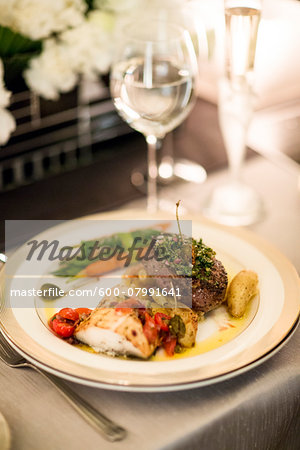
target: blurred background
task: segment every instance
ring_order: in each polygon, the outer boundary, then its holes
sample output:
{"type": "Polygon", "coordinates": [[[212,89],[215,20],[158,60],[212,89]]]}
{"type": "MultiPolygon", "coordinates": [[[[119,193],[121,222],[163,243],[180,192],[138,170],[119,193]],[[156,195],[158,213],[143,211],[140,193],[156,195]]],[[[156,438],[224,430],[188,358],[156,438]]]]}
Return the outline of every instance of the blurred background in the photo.
{"type": "MultiPolygon", "coordinates": [[[[217,81],[224,62],[224,6],[222,0],[58,0],[54,1],[28,0],[0,0],[0,153],[0,191],[1,219],[68,219],[113,208],[145,195],[144,187],[131,182],[132,170],[137,169],[143,171],[146,167],[146,144],[143,136],[132,129],[118,116],[111,99],[109,89],[109,71],[118,48],[120,28],[129,20],[149,17],[167,19],[188,28],[196,48],[199,68],[199,80],[197,86],[197,103],[187,120],[166,138],[158,157],[171,151],[178,157],[184,157],[201,164],[209,174],[225,166],[227,161],[217,117],[217,81]]],[[[256,110],[248,137],[248,157],[254,157],[256,151],[289,170],[299,171],[300,153],[300,2],[296,0],[264,0],[256,56],[256,110]]],[[[5,239],[1,226],[1,243],[5,239]]]]}

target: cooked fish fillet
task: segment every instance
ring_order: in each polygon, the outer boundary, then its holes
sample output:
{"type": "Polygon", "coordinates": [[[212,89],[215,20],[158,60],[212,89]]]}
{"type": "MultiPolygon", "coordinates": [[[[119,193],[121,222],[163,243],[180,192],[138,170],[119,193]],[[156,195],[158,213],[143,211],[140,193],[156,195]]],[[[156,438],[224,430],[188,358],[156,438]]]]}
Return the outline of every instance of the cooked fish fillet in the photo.
{"type": "Polygon", "coordinates": [[[143,331],[143,324],[134,312],[129,312],[117,311],[113,308],[96,308],[87,319],[80,323],[77,327],[74,334],[78,340],[92,347],[96,352],[104,352],[116,355],[131,355],[143,358],[148,358],[154,352],[156,345],[149,343],[143,331]]]}

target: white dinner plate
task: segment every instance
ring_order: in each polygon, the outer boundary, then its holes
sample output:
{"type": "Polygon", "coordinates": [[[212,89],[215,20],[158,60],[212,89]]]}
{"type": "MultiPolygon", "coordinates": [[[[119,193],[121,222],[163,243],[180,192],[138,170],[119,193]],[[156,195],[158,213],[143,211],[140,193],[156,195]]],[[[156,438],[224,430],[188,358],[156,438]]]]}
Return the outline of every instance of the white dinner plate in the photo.
{"type": "MultiPolygon", "coordinates": [[[[20,274],[26,273],[25,254],[29,251],[22,246],[10,258],[10,267],[14,267],[13,276],[6,276],[2,270],[2,286],[6,285],[4,292],[5,302],[0,315],[1,329],[18,352],[40,367],[63,378],[91,386],[128,391],[161,391],[180,390],[208,384],[231,377],[260,363],[276,351],[288,336],[298,320],[300,303],[300,286],[297,272],[290,263],[281,253],[257,236],[244,230],[229,228],[217,225],[202,218],[184,217],[192,220],[193,237],[201,238],[217,251],[217,256],[223,263],[231,276],[243,269],[251,269],[258,273],[259,281],[259,295],[252,301],[245,320],[231,320],[224,306],[206,315],[205,321],[199,323],[196,349],[183,354],[181,358],[142,361],[135,359],[122,359],[87,352],[72,346],[52,334],[47,327],[46,313],[41,302],[36,306],[36,300],[32,299],[31,307],[22,308],[13,304],[8,293],[19,284],[20,274]]],[[[96,237],[95,220],[109,221],[118,220],[122,228],[115,231],[128,231],[125,220],[169,220],[175,218],[163,213],[149,216],[143,211],[120,211],[88,217],[93,220],[79,220],[63,223],[40,234],[35,239],[57,239],[70,245],[87,238],[96,237]]],[[[67,306],[68,298],[63,298],[50,306],[57,309],[67,306]]],[[[53,269],[53,262],[46,261],[43,271],[49,274],[53,269]]],[[[37,288],[41,286],[41,280],[36,279],[37,288]]],[[[59,284],[60,279],[51,281],[59,284]]]]}

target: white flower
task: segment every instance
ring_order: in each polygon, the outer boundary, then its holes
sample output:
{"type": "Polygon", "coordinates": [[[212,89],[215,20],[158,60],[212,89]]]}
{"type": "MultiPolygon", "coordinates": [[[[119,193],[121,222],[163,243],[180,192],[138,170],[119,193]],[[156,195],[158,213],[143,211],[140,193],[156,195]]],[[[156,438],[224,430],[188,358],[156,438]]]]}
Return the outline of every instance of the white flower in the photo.
{"type": "Polygon", "coordinates": [[[42,53],[37,57],[31,60],[28,68],[24,73],[24,77],[29,88],[45,98],[54,100],[58,98],[59,93],[68,91],[73,88],[77,81],[79,75],[89,78],[91,78],[98,74],[107,73],[111,64],[114,48],[114,40],[112,37],[115,24],[115,19],[113,14],[106,12],[96,10],[90,12],[85,21],[77,26],[60,33],[56,39],[49,39],[45,41],[42,53]]]}
{"type": "Polygon", "coordinates": [[[112,56],[114,47],[113,44],[112,33],[114,26],[114,19],[111,14],[99,11],[93,11],[89,13],[88,18],[84,23],[77,27],[67,31],[61,34],[60,39],[61,43],[67,51],[71,66],[75,72],[89,77],[99,73],[107,73],[112,60],[112,56]]]}
{"type": "Polygon", "coordinates": [[[16,127],[15,120],[11,113],[5,109],[9,104],[11,93],[7,90],[5,88],[3,80],[3,64],[0,58],[0,145],[4,145],[9,140],[10,134],[14,131],[16,127]]]}
{"type": "Polygon", "coordinates": [[[38,94],[48,99],[54,100],[58,99],[60,92],[66,92],[72,89],[75,85],[77,81],[77,75],[74,71],[71,64],[70,57],[71,56],[67,49],[63,45],[59,45],[53,38],[45,41],[43,52],[37,57],[32,59],[29,64],[29,68],[24,73],[24,77],[28,86],[38,94]]]}
{"type": "Polygon", "coordinates": [[[7,142],[9,138],[11,133],[15,130],[16,126],[15,120],[11,113],[5,109],[4,108],[0,108],[0,145],[5,145],[7,142]]]}
{"type": "Polygon", "coordinates": [[[0,107],[3,108],[7,107],[9,104],[10,99],[11,95],[11,92],[6,90],[3,84],[1,82],[0,89],[0,107]]]}
{"type": "Polygon", "coordinates": [[[0,58],[0,107],[3,108],[7,107],[9,104],[11,93],[11,92],[5,89],[3,78],[4,73],[2,60],[0,58]]]}
{"type": "Polygon", "coordinates": [[[97,8],[107,10],[107,11],[122,12],[131,10],[137,6],[141,3],[141,0],[94,0],[94,7],[97,8]]]}
{"type": "Polygon", "coordinates": [[[83,0],[0,0],[0,8],[1,12],[0,19],[0,24],[11,28],[15,31],[25,35],[33,39],[39,39],[47,37],[56,32],[60,32],[70,27],[77,26],[84,21],[84,14],[87,8],[87,3],[83,0]]]}
{"type": "Polygon", "coordinates": [[[94,10],[89,13],[87,19],[88,23],[95,27],[98,27],[99,30],[109,33],[113,31],[114,26],[115,22],[114,18],[111,13],[106,12],[102,11],[94,10]]]}
{"type": "Polygon", "coordinates": [[[0,12],[1,10],[0,19],[0,25],[10,27],[12,26],[13,16],[13,11],[16,0],[9,0],[11,1],[4,0],[0,0],[0,12]]]}

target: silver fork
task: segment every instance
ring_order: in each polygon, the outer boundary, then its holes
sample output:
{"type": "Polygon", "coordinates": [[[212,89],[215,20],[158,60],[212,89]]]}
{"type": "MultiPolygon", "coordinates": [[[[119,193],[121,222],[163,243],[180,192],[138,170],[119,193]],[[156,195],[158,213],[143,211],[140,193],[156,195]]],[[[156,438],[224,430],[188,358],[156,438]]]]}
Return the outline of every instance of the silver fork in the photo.
{"type": "Polygon", "coordinates": [[[53,375],[40,369],[36,366],[25,359],[14,350],[0,329],[0,359],[11,368],[24,368],[28,367],[33,369],[46,378],[55,386],[69,403],[81,416],[81,417],[98,431],[100,431],[105,438],[110,441],[116,441],[124,439],[127,433],[125,429],[113,422],[104,415],[95,409],[66,385],[53,375]]]}

